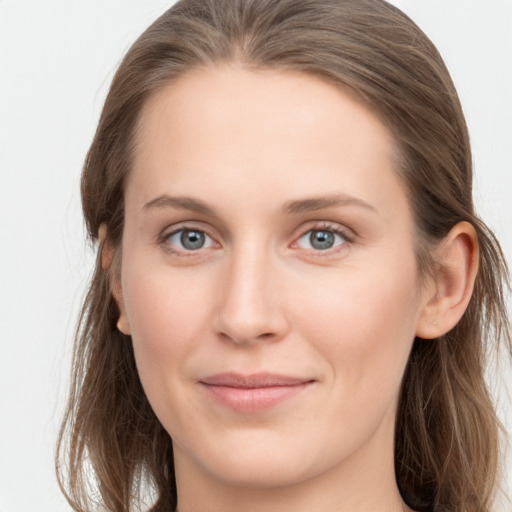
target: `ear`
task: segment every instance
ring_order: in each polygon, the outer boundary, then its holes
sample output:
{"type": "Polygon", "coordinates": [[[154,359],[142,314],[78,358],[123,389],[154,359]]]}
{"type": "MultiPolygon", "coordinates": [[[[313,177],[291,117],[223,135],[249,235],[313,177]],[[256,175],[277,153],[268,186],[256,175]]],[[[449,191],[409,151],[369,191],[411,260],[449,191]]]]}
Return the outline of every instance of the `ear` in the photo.
{"type": "Polygon", "coordinates": [[[474,228],[469,222],[460,222],[454,226],[434,251],[435,271],[432,281],[426,289],[425,303],[422,309],[416,332],[417,338],[432,339],[440,336],[451,330],[458,322],[463,315],[471,298],[478,269],[478,238],[474,228]]]}
{"type": "Polygon", "coordinates": [[[107,227],[105,223],[102,223],[98,230],[98,236],[100,244],[102,270],[109,272],[110,287],[113,296],[118,306],[120,312],[120,316],[117,325],[118,330],[126,335],[131,335],[130,327],[126,313],[121,285],[120,274],[120,269],[112,267],[117,267],[114,262],[115,252],[108,239],[107,234],[107,227]]]}

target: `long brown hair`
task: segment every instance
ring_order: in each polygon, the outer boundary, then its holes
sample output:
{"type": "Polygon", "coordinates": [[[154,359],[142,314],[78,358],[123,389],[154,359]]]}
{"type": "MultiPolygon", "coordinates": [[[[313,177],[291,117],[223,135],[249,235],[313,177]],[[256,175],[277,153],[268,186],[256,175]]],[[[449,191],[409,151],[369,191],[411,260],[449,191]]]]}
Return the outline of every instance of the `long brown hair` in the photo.
{"type": "MultiPolygon", "coordinates": [[[[405,183],[416,222],[418,263],[422,272],[434,271],[429,251],[459,221],[469,221],[476,229],[480,248],[479,269],[472,300],[455,329],[435,340],[415,340],[403,381],[396,420],[395,465],[398,486],[408,505],[417,510],[490,512],[498,481],[500,425],[483,375],[489,354],[502,342],[509,352],[511,343],[504,296],[509,283],[506,265],[498,242],[474,212],[472,197],[472,164],[468,133],[458,96],[440,54],[422,31],[403,13],[383,0],[181,0],[154,22],[130,48],[113,79],[83,171],[81,187],[84,216],[90,237],[96,242],[100,225],[106,223],[110,247],[119,248],[123,230],[125,185],[136,144],[133,131],[147,98],[191,68],[234,61],[248,68],[289,69],[315,75],[352,93],[376,113],[392,132],[401,150],[401,163],[397,171],[405,183]]],[[[129,337],[117,331],[118,309],[110,291],[109,272],[102,269],[100,246],[96,267],[81,313],[76,339],[70,397],[59,440],[57,459],[59,482],[75,511],[88,511],[96,501],[109,511],[133,511],[143,487],[152,489],[150,511],[171,511],[177,506],[171,439],[152,411],[139,380],[129,337]]]]}

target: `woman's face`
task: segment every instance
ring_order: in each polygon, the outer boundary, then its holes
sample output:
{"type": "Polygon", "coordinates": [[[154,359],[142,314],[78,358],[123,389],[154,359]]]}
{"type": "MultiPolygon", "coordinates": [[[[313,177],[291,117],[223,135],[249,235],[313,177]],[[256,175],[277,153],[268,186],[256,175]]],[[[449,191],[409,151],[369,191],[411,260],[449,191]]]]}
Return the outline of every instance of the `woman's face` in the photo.
{"type": "Polygon", "coordinates": [[[229,66],[191,71],[148,100],[138,126],[139,137],[133,168],[126,187],[126,221],[123,235],[121,280],[115,286],[121,304],[123,330],[131,334],[140,378],[154,411],[173,439],[177,476],[194,474],[226,483],[265,486],[283,485],[334,472],[348,477],[373,471],[377,479],[383,467],[392,473],[394,421],[401,379],[426,299],[420,287],[414,249],[413,221],[403,186],[397,177],[393,139],[377,118],[348,95],[315,77],[287,71],[251,71],[229,66]]]}

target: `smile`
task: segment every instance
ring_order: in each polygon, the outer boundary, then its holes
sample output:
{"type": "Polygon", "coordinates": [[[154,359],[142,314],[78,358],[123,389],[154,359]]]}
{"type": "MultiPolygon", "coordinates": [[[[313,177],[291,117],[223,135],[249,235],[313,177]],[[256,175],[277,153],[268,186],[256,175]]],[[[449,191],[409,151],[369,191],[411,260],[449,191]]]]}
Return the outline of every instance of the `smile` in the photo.
{"type": "Polygon", "coordinates": [[[271,408],[295,396],[313,384],[314,380],[267,373],[263,373],[248,375],[243,375],[235,373],[223,373],[201,379],[200,383],[208,394],[218,403],[238,412],[256,412],[271,408]]]}

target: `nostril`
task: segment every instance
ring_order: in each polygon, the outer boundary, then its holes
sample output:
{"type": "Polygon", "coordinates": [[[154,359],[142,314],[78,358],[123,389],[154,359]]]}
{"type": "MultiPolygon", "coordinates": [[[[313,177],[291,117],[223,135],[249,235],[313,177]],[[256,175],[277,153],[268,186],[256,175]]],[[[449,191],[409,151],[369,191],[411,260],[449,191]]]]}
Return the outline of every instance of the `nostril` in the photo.
{"type": "Polygon", "coordinates": [[[224,339],[234,341],[240,344],[244,344],[265,340],[269,339],[270,340],[276,337],[276,333],[271,332],[267,332],[254,336],[232,335],[226,332],[219,332],[220,336],[224,339]]]}
{"type": "Polygon", "coordinates": [[[274,333],[270,333],[270,332],[268,333],[264,333],[259,336],[261,338],[266,338],[274,335],[272,334],[274,333]]]}

